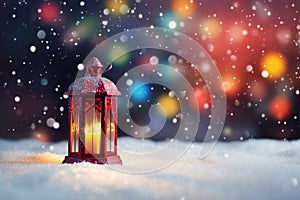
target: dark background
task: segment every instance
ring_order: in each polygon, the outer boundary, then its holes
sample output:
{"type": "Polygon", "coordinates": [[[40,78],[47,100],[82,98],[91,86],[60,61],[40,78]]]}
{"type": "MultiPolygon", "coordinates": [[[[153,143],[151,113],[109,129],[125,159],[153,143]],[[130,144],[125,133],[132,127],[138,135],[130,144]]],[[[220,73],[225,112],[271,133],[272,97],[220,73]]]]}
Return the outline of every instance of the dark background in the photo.
{"type": "MultiPolygon", "coordinates": [[[[168,24],[173,20],[176,24],[175,29],[188,35],[198,41],[209,53],[216,63],[223,77],[228,99],[226,123],[220,139],[227,141],[254,138],[300,139],[300,97],[299,93],[300,87],[300,35],[299,2],[290,0],[256,1],[218,1],[214,0],[192,1],[153,1],[147,0],[125,1],[40,1],[36,0],[26,1],[2,1],[0,5],[1,10],[0,15],[0,92],[1,96],[0,111],[0,137],[14,139],[32,137],[42,141],[57,141],[68,138],[67,101],[62,95],[75,78],[78,71],[78,65],[98,43],[115,34],[131,28],[150,26],[173,28],[168,24]],[[264,78],[262,75],[264,58],[271,53],[280,57],[285,62],[278,67],[284,70],[277,76],[264,78]],[[50,125],[52,120],[56,122],[56,126],[50,125]],[[128,7],[128,13],[124,12],[128,7]]],[[[152,55],[159,57],[160,62],[166,62],[171,54],[149,49],[133,52],[124,59],[118,60],[113,64],[114,68],[105,75],[114,81],[134,66],[148,62],[152,55]]],[[[147,99],[132,99],[134,105],[130,112],[139,124],[147,124],[148,120],[145,110],[139,110],[136,105],[147,99]]],[[[148,98],[147,105],[154,103],[162,95],[170,90],[153,84],[155,94],[148,94],[147,87],[140,91],[141,96],[147,92],[148,98]]],[[[203,109],[203,104],[209,102],[204,84],[196,88],[200,105],[199,111],[206,116],[210,111],[203,109]]],[[[193,80],[193,72],[184,61],[178,68],[193,80]]],[[[163,131],[153,139],[160,139],[173,136],[163,131]]],[[[207,123],[204,118],[197,139],[201,141],[201,131],[207,123]]],[[[176,129],[171,116],[166,126],[176,129]]],[[[120,130],[120,135],[124,135],[120,130]]]]}

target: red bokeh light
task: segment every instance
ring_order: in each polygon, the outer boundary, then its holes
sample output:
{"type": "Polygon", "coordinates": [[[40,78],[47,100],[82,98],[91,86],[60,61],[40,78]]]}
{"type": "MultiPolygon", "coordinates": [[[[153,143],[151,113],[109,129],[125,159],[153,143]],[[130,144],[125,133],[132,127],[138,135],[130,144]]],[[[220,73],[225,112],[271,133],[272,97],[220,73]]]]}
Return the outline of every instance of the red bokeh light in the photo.
{"type": "Polygon", "coordinates": [[[265,84],[263,84],[265,83],[261,81],[257,81],[255,82],[251,84],[250,83],[249,93],[251,98],[255,101],[259,101],[259,100],[264,98],[265,97],[267,93],[267,89],[265,84]]]}
{"type": "Polygon", "coordinates": [[[43,22],[48,23],[52,23],[58,20],[59,14],[59,9],[57,5],[52,3],[45,3],[41,4],[38,10],[39,16],[43,22]]]}
{"type": "Polygon", "coordinates": [[[209,108],[211,104],[211,101],[209,91],[205,88],[197,88],[195,89],[195,93],[198,103],[199,109],[201,110],[209,108]]]}
{"type": "Polygon", "coordinates": [[[41,142],[47,142],[52,141],[52,137],[50,133],[48,131],[41,129],[37,129],[39,130],[34,130],[31,134],[31,136],[32,138],[37,140],[41,142]]]}
{"type": "Polygon", "coordinates": [[[271,102],[269,107],[269,111],[272,117],[277,120],[282,120],[288,117],[289,115],[291,110],[291,106],[290,102],[288,98],[284,96],[278,96],[274,98],[273,98],[271,102]]]}

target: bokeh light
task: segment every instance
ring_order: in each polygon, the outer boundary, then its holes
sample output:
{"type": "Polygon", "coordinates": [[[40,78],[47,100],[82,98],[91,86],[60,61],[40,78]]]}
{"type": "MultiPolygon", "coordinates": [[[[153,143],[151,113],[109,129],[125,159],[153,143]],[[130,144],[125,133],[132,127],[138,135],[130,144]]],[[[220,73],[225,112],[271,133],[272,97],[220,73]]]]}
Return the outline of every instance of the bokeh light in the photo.
{"type": "Polygon", "coordinates": [[[202,87],[197,87],[199,88],[195,88],[195,92],[196,98],[198,102],[198,104],[197,104],[200,110],[208,109],[209,108],[211,104],[210,95],[207,89],[202,87]]]}
{"type": "Polygon", "coordinates": [[[217,37],[221,32],[221,26],[218,20],[217,19],[213,19],[209,18],[204,20],[203,21],[200,26],[200,32],[206,36],[206,37],[213,38],[217,37]]]}
{"type": "Polygon", "coordinates": [[[227,95],[234,95],[238,92],[239,88],[240,88],[239,83],[236,77],[237,76],[229,75],[231,74],[226,74],[225,76],[224,74],[223,81],[223,88],[225,91],[227,95]]]}
{"type": "Polygon", "coordinates": [[[287,28],[282,28],[278,30],[276,34],[276,36],[278,40],[281,44],[286,45],[290,43],[292,38],[291,31],[287,28]]]}
{"type": "Polygon", "coordinates": [[[133,100],[138,102],[145,101],[146,101],[150,94],[150,86],[148,85],[144,85],[136,89],[133,93],[132,98],[133,100]]]}
{"type": "Polygon", "coordinates": [[[41,19],[44,23],[50,23],[48,24],[55,22],[59,17],[59,10],[58,6],[54,3],[53,2],[51,3],[46,3],[46,2],[41,4],[38,10],[38,13],[41,19]]]}
{"type": "Polygon", "coordinates": [[[126,14],[127,13],[129,9],[128,5],[127,0],[113,0],[109,1],[106,1],[106,5],[107,9],[109,9],[111,14],[114,15],[126,14]]]}
{"type": "Polygon", "coordinates": [[[263,72],[262,76],[266,78],[267,77],[269,77],[275,79],[281,77],[286,71],[286,61],[284,57],[278,52],[269,52],[263,56],[262,61],[262,68],[263,72]],[[269,75],[266,75],[267,74],[269,75]]]}
{"type": "Polygon", "coordinates": [[[174,97],[172,97],[168,95],[163,95],[159,97],[158,100],[159,105],[161,106],[163,110],[161,111],[162,115],[164,112],[169,118],[174,116],[179,113],[180,107],[178,100],[174,97]]]}
{"type": "Polygon", "coordinates": [[[83,39],[88,39],[94,34],[96,29],[97,29],[99,23],[95,18],[91,17],[86,17],[85,19],[81,21],[80,25],[78,27],[79,36],[83,39]]]}
{"type": "Polygon", "coordinates": [[[279,95],[279,96],[274,97],[271,101],[269,108],[269,111],[272,117],[277,120],[282,120],[286,119],[289,115],[291,110],[291,104],[289,100],[286,96],[279,95]]]}
{"type": "Polygon", "coordinates": [[[111,49],[108,53],[109,58],[112,60],[114,60],[114,64],[119,65],[121,65],[127,61],[128,61],[129,57],[129,54],[125,53],[127,52],[127,48],[124,46],[119,45],[119,46],[115,48],[111,48],[111,49]],[[121,57],[118,57],[119,56],[121,57]]]}
{"type": "Polygon", "coordinates": [[[95,31],[99,25],[99,22],[93,17],[87,17],[83,19],[79,25],[73,26],[66,30],[64,33],[63,41],[69,46],[74,47],[72,46],[76,46],[80,43],[78,42],[83,42],[86,40],[91,40],[92,37],[96,34],[95,31]]]}
{"type": "Polygon", "coordinates": [[[175,29],[177,27],[177,23],[174,21],[170,21],[168,26],[169,26],[170,29],[175,29]]]}
{"type": "Polygon", "coordinates": [[[179,17],[187,17],[193,14],[195,10],[195,6],[193,2],[194,1],[186,0],[172,0],[171,6],[174,13],[179,17]]]}
{"type": "Polygon", "coordinates": [[[229,40],[232,42],[240,42],[244,39],[248,32],[243,26],[239,25],[234,25],[229,28],[229,40]]]}
{"type": "Polygon", "coordinates": [[[180,28],[180,21],[181,21],[179,17],[173,13],[166,12],[168,13],[161,13],[160,16],[161,14],[160,26],[165,27],[172,29],[178,29],[179,26],[180,28]]]}
{"type": "Polygon", "coordinates": [[[252,83],[249,86],[249,96],[250,96],[252,100],[256,101],[260,100],[264,98],[267,92],[266,89],[267,91],[265,84],[261,81],[256,81],[252,83]]]}
{"type": "MultiPolygon", "coordinates": [[[[0,108],[2,113],[0,131],[0,136],[11,138],[28,137],[28,132],[36,130],[44,130],[51,134],[54,140],[66,139],[68,130],[67,95],[63,94],[78,73],[84,75],[84,58],[97,44],[122,31],[143,27],[161,27],[184,33],[205,48],[220,71],[223,84],[216,87],[225,90],[228,109],[224,132],[225,140],[233,140],[239,138],[263,137],[274,138],[300,138],[298,109],[300,71],[299,52],[300,43],[299,2],[294,0],[278,1],[209,1],[179,0],[161,1],[139,0],[67,1],[44,0],[46,1],[5,1],[2,5],[2,34],[0,38],[3,49],[1,56],[2,61],[0,89],[3,96],[0,108]],[[50,126],[46,122],[50,117],[56,120],[50,126]],[[243,130],[236,130],[243,120],[243,130]],[[247,127],[253,127],[253,132],[249,132],[247,127]],[[277,122],[286,119],[286,124],[277,122]],[[66,109],[60,111],[61,105],[66,109]],[[32,123],[36,127],[30,129],[32,123]]],[[[147,64],[144,74],[136,74],[134,79],[130,74],[124,83],[132,93],[129,106],[133,115],[137,115],[142,124],[148,122],[148,115],[140,120],[149,107],[156,104],[159,100],[170,116],[176,113],[173,119],[181,121],[180,109],[176,97],[180,98],[186,94],[184,91],[174,93],[167,88],[143,86],[148,75],[154,73],[158,78],[170,83],[178,82],[178,73],[185,77],[192,84],[197,101],[190,102],[194,109],[203,113],[201,117],[205,117],[213,108],[210,101],[214,96],[207,91],[210,83],[204,81],[205,76],[213,76],[210,65],[202,61],[200,67],[202,74],[196,74],[192,63],[186,62],[182,56],[186,47],[185,43],[179,47],[177,53],[168,52],[168,44],[160,43],[167,48],[160,51],[148,48],[128,52],[131,35],[123,34],[104,53],[105,60],[101,61],[105,68],[112,63],[113,69],[104,75],[114,82],[135,66],[147,64]],[[152,71],[161,65],[168,65],[170,69],[152,71]],[[172,74],[171,68],[177,71],[172,74]]],[[[153,35],[153,40],[163,39],[164,35],[153,35]]],[[[158,113],[158,120],[165,117],[158,113]]],[[[144,41],[135,41],[143,45],[144,41]]],[[[199,136],[203,133],[199,128],[199,136]]],[[[173,122],[170,118],[166,122],[173,122]]],[[[128,104],[121,102],[122,106],[128,104]]],[[[205,119],[200,122],[204,124],[205,119]]]]}
{"type": "Polygon", "coordinates": [[[48,84],[48,80],[45,78],[41,78],[40,80],[40,84],[43,86],[47,86],[48,84]]]}
{"type": "Polygon", "coordinates": [[[31,137],[39,141],[44,142],[48,142],[52,140],[51,133],[50,133],[47,131],[43,129],[37,129],[31,132],[31,137]]]}
{"type": "Polygon", "coordinates": [[[224,127],[223,131],[223,135],[227,137],[231,136],[233,131],[231,127],[227,126],[225,127],[224,127]]]}

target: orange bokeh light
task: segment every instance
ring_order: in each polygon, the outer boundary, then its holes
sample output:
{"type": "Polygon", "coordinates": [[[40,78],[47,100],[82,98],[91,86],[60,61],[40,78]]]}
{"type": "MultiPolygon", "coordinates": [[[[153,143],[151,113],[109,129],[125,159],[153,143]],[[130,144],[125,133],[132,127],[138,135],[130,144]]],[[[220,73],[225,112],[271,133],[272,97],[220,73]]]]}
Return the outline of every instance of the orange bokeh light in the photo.
{"type": "Polygon", "coordinates": [[[123,10],[122,12],[122,7],[125,7],[123,6],[127,7],[127,0],[109,0],[111,1],[106,1],[106,5],[108,9],[110,9],[112,15],[118,15],[122,14],[123,10]]]}
{"type": "Polygon", "coordinates": [[[223,78],[223,88],[227,95],[232,95],[236,94],[239,90],[239,83],[235,76],[225,75],[223,78]]]}
{"type": "Polygon", "coordinates": [[[201,33],[206,35],[211,38],[214,38],[218,36],[221,31],[221,29],[219,21],[215,19],[208,19],[204,20],[201,24],[201,28],[200,29],[201,33]]]}
{"type": "Polygon", "coordinates": [[[195,7],[195,5],[189,0],[173,0],[171,4],[172,11],[179,17],[185,17],[190,16],[194,13],[195,7]]]}
{"type": "Polygon", "coordinates": [[[38,130],[34,130],[31,134],[31,137],[41,142],[48,142],[52,140],[51,134],[45,130],[39,129],[38,130]]]}
{"type": "Polygon", "coordinates": [[[268,77],[275,79],[281,77],[286,71],[286,59],[278,52],[269,52],[263,56],[261,64],[262,68],[263,71],[267,71],[269,75],[268,77]]]}
{"type": "Polygon", "coordinates": [[[278,96],[274,98],[273,98],[269,106],[269,111],[272,117],[277,120],[282,120],[288,117],[290,113],[291,109],[291,105],[289,100],[287,97],[283,96],[278,96]]]}

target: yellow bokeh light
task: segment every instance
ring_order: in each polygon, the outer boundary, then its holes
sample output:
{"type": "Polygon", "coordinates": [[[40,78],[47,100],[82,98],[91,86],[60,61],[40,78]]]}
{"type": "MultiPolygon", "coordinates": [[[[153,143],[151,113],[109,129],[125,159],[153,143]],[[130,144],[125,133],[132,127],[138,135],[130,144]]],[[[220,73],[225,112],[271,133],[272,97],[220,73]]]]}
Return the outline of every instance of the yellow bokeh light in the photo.
{"type": "Polygon", "coordinates": [[[168,116],[166,117],[172,117],[178,113],[179,111],[179,104],[178,100],[174,97],[171,97],[167,95],[163,95],[165,96],[161,96],[158,100],[159,105],[161,106],[163,110],[160,111],[168,116]]]}
{"type": "Polygon", "coordinates": [[[108,53],[108,57],[109,55],[110,60],[114,61],[115,64],[122,64],[126,62],[129,58],[129,54],[127,53],[128,51],[126,47],[119,45],[118,47],[112,48],[108,53]]]}
{"type": "Polygon", "coordinates": [[[261,66],[262,66],[262,70],[268,72],[268,77],[276,79],[277,78],[281,77],[286,71],[286,61],[284,57],[278,52],[269,52],[263,56],[261,66]]]}
{"type": "Polygon", "coordinates": [[[227,137],[231,135],[232,135],[232,131],[231,127],[225,126],[227,127],[224,127],[223,131],[223,135],[227,137]]]}
{"type": "Polygon", "coordinates": [[[208,19],[204,20],[201,24],[200,30],[202,34],[204,34],[212,38],[216,37],[220,32],[221,29],[218,20],[214,19],[208,19]]]}
{"type": "Polygon", "coordinates": [[[106,6],[109,10],[110,8],[111,14],[116,15],[125,14],[127,13],[123,11],[127,9],[128,9],[127,3],[128,4],[127,0],[108,0],[110,1],[106,1],[106,6]]]}
{"type": "Polygon", "coordinates": [[[171,7],[173,12],[179,17],[184,17],[191,16],[193,13],[195,9],[195,6],[192,1],[188,0],[172,0],[171,7]]]}

